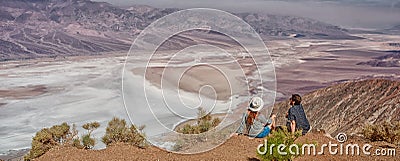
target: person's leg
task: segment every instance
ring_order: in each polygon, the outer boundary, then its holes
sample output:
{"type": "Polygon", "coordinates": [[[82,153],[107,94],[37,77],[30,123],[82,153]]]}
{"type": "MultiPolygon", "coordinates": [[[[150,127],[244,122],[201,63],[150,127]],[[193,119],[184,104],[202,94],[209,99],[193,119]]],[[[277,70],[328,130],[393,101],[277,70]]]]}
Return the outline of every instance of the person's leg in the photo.
{"type": "Polygon", "coordinates": [[[265,126],[262,132],[261,132],[255,137],[258,138],[264,138],[265,137],[270,133],[271,129],[271,125],[267,125],[269,126],[265,126]]]}
{"type": "Polygon", "coordinates": [[[266,125],[272,125],[272,128],[276,127],[275,126],[275,121],[276,115],[274,114],[273,113],[269,119],[267,119],[266,125]]]}
{"type": "Polygon", "coordinates": [[[263,131],[256,136],[256,138],[263,138],[267,136],[271,131],[271,129],[275,128],[275,121],[276,115],[274,114],[272,114],[271,118],[270,116],[271,124],[268,125],[264,127],[263,131]]]}

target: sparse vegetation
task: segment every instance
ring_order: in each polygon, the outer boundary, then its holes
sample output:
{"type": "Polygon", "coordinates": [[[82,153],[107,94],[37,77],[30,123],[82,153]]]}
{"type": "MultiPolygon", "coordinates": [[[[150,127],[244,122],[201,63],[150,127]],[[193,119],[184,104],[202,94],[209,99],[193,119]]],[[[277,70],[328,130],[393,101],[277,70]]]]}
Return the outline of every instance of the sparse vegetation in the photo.
{"type": "Polygon", "coordinates": [[[76,129],[70,130],[70,126],[66,123],[65,122],[59,125],[55,125],[50,128],[44,128],[37,132],[35,136],[33,137],[32,142],[32,146],[30,151],[24,158],[24,160],[31,160],[40,156],[55,146],[60,145],[69,145],[67,144],[74,145],[73,142],[77,134],[75,130],[76,129]]]}
{"type": "Polygon", "coordinates": [[[87,149],[92,149],[95,144],[95,139],[91,137],[91,133],[101,125],[97,122],[94,122],[85,124],[81,126],[89,132],[81,137],[83,138],[81,140],[78,136],[78,132],[75,125],[73,123],[72,128],[65,122],[59,125],[55,125],[50,128],[44,128],[39,131],[35,135],[32,140],[32,145],[31,149],[28,154],[24,156],[24,160],[32,160],[39,157],[48,151],[52,148],[56,146],[71,146],[76,147],[80,149],[84,148],[87,149]]]}
{"type": "Polygon", "coordinates": [[[121,119],[114,117],[108,124],[105,135],[102,138],[102,142],[106,144],[107,146],[113,143],[120,142],[127,143],[143,148],[148,145],[147,144],[145,140],[145,136],[138,132],[144,130],[144,126],[142,126],[138,128],[134,125],[132,125],[129,127],[124,119],[121,119]]]}
{"type": "MultiPolygon", "coordinates": [[[[272,131],[272,133],[266,138],[267,140],[267,144],[266,146],[267,150],[266,154],[262,155],[257,153],[257,154],[261,160],[270,161],[284,161],[291,160],[297,156],[290,153],[289,149],[290,145],[295,144],[294,142],[297,138],[301,136],[301,131],[296,131],[293,135],[292,133],[288,131],[286,127],[283,127],[282,130],[272,131]],[[287,153],[287,155],[282,155],[278,153],[278,149],[277,146],[281,144],[283,144],[287,147],[282,151],[287,153]],[[272,144],[274,144],[275,145],[272,151],[272,153],[269,151],[272,144]]],[[[296,144],[299,148],[299,154],[301,154],[301,144],[296,144]]],[[[260,151],[264,151],[265,146],[264,148],[263,146],[260,151]]]]}
{"type": "Polygon", "coordinates": [[[196,125],[191,125],[187,124],[185,125],[181,128],[176,131],[185,134],[197,134],[202,133],[208,131],[213,128],[214,128],[219,125],[219,123],[222,121],[218,118],[214,118],[214,120],[211,115],[209,113],[207,114],[205,110],[203,108],[199,108],[198,114],[197,123],[196,125]]]}
{"type": "Polygon", "coordinates": [[[82,136],[82,144],[84,149],[92,149],[94,147],[95,143],[95,139],[90,136],[89,134],[86,134],[82,136]]]}
{"type": "Polygon", "coordinates": [[[394,144],[399,145],[400,143],[400,121],[398,121],[393,123],[387,122],[386,122],[378,124],[367,125],[363,127],[362,133],[366,139],[367,139],[371,141],[383,141],[394,144]]]}
{"type": "MultiPolygon", "coordinates": [[[[48,151],[52,148],[56,146],[72,146],[81,149],[92,149],[96,143],[95,138],[92,137],[92,132],[99,127],[100,127],[100,123],[96,122],[92,122],[82,125],[82,128],[86,130],[87,132],[79,138],[78,133],[74,124],[73,123],[72,128],[65,122],[59,125],[55,125],[50,128],[44,128],[39,131],[35,135],[32,140],[32,147],[29,153],[24,156],[24,160],[32,160],[39,157],[48,151]]],[[[142,148],[147,145],[145,141],[144,135],[140,134],[138,130],[142,130],[144,126],[137,128],[133,125],[129,126],[127,125],[125,120],[114,117],[108,124],[108,126],[106,130],[106,134],[102,137],[102,141],[107,145],[116,142],[123,142],[132,144],[142,148]]]]}
{"type": "Polygon", "coordinates": [[[82,126],[83,129],[87,130],[87,134],[83,135],[82,138],[82,142],[83,148],[88,149],[92,149],[94,147],[95,143],[95,139],[91,137],[91,133],[96,129],[101,126],[100,125],[98,122],[90,122],[92,123],[87,123],[82,126]]]}

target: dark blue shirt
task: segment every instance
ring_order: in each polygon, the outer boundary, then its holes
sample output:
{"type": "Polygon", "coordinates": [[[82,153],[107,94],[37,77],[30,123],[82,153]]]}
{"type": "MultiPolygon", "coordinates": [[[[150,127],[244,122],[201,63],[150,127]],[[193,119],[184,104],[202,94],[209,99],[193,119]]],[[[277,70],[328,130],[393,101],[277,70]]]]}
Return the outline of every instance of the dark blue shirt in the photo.
{"type": "Polygon", "coordinates": [[[302,134],[305,135],[310,129],[310,125],[307,119],[306,115],[302,106],[303,105],[295,105],[289,109],[288,114],[288,119],[287,126],[290,131],[291,125],[290,127],[290,122],[293,120],[295,120],[296,124],[296,130],[302,130],[302,134]]]}

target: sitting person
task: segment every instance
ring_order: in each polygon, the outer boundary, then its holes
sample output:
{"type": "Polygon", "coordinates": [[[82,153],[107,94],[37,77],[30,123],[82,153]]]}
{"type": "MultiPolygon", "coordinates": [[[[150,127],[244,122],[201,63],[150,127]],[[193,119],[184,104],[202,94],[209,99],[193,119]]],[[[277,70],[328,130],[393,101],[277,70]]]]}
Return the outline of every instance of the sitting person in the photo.
{"type": "Polygon", "coordinates": [[[301,103],[302,99],[300,95],[296,94],[293,94],[289,101],[289,106],[290,106],[289,110],[287,114],[287,120],[288,118],[287,125],[286,125],[289,131],[289,132],[293,133],[297,130],[302,130],[302,135],[304,135],[310,130],[310,126],[309,121],[308,121],[302,105],[301,103]]]}
{"type": "Polygon", "coordinates": [[[259,97],[255,97],[250,100],[249,106],[246,113],[244,113],[242,119],[241,124],[239,128],[236,133],[238,134],[242,134],[247,135],[251,137],[262,138],[267,136],[275,125],[275,120],[276,116],[272,115],[270,119],[266,119],[263,115],[259,115],[259,111],[263,108],[263,100],[259,97]]]}

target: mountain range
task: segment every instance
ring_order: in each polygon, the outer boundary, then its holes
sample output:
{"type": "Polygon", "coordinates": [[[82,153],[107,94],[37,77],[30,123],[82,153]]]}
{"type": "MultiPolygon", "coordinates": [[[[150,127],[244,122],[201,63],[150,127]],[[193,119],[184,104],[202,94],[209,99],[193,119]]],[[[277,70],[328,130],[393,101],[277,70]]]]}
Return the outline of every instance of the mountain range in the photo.
{"type": "MultiPolygon", "coordinates": [[[[0,60],[7,60],[31,58],[46,57],[53,57],[75,55],[93,55],[114,52],[126,52],[134,39],[145,27],[159,18],[179,10],[175,8],[155,8],[148,6],[141,6],[139,5],[126,8],[117,7],[105,2],[95,2],[88,0],[2,0],[0,3],[0,60]]],[[[234,13],[252,26],[261,36],[264,40],[275,38],[286,38],[294,34],[309,38],[338,39],[349,39],[354,37],[348,35],[347,30],[339,27],[314,20],[306,18],[280,15],[273,15],[257,13],[234,13]]]]}

